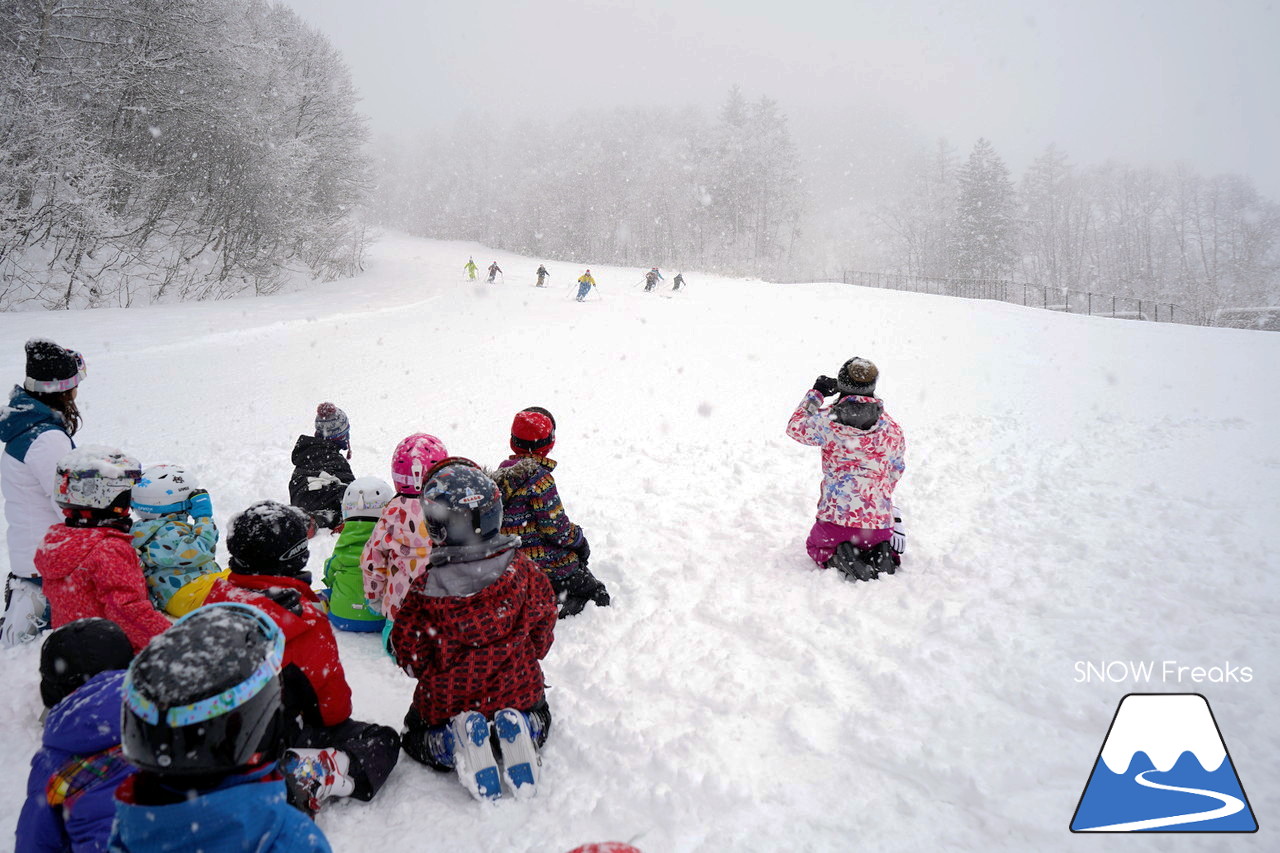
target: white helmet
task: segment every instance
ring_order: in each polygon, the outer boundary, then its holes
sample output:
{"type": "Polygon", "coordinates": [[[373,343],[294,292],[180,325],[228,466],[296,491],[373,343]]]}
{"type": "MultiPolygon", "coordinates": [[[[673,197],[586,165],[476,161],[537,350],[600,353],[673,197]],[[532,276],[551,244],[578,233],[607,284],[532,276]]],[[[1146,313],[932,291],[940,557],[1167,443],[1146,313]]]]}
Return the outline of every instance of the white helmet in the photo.
{"type": "Polygon", "coordinates": [[[196,477],[183,466],[168,464],[159,464],[146,468],[141,479],[132,489],[133,508],[141,519],[151,519],[168,514],[190,511],[190,494],[199,488],[196,477]]]}
{"type": "Polygon", "coordinates": [[[341,502],[342,516],[344,520],[353,517],[377,516],[395,494],[394,489],[382,479],[370,476],[357,478],[347,486],[341,502]]]}
{"type": "MultiPolygon", "coordinates": [[[[127,495],[141,476],[141,466],[138,460],[114,448],[102,446],[86,446],[71,451],[60,459],[56,468],[56,485],[55,504],[64,509],[106,510],[116,503],[122,494],[127,495]]],[[[125,503],[123,513],[129,512],[125,503]]]]}

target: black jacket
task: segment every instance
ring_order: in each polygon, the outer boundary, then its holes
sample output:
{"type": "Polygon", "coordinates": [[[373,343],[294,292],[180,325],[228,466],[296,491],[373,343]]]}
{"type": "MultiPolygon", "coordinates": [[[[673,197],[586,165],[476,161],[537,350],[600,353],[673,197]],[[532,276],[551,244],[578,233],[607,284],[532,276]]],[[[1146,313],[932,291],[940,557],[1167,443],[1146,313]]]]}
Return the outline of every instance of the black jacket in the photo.
{"type": "Polygon", "coordinates": [[[319,526],[333,527],[341,521],[341,501],[347,485],[354,479],[354,474],[340,447],[334,442],[312,436],[302,435],[298,439],[291,456],[295,469],[289,483],[290,503],[314,516],[319,526]]]}

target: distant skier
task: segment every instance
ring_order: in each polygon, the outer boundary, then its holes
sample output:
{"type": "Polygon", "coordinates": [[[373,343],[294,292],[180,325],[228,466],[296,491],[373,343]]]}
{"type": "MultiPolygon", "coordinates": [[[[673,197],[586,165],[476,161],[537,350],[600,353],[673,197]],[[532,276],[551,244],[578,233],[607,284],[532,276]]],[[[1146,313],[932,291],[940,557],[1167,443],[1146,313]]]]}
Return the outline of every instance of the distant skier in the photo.
{"type": "Polygon", "coordinates": [[[672,292],[677,292],[681,290],[685,283],[682,273],[678,273],[673,280],[672,292]]]}
{"type": "Polygon", "coordinates": [[[806,542],[807,552],[820,567],[835,567],[851,579],[872,580],[882,571],[892,574],[899,564],[904,534],[896,529],[892,493],[904,470],[905,444],[901,428],[883,409],[883,402],[874,395],[879,370],[868,359],[852,358],[843,365],[835,378],[820,375],[791,417],[786,434],[801,444],[822,447],[823,480],[816,520],[806,542]],[[839,394],[839,401],[823,409],[823,398],[839,394]]]}
{"type": "Polygon", "coordinates": [[[645,284],[644,291],[649,292],[653,290],[659,280],[664,280],[657,267],[652,267],[645,275],[645,284]]]}
{"type": "Polygon", "coordinates": [[[464,271],[468,272],[468,280],[473,281],[477,278],[478,267],[474,262],[473,258],[469,258],[468,262],[464,267],[464,271]]]}
{"type": "Polygon", "coordinates": [[[551,275],[547,270],[544,265],[540,265],[536,273],[537,277],[536,287],[546,287],[545,282],[546,277],[551,275]]]}
{"type": "Polygon", "coordinates": [[[596,286],[596,282],[592,276],[589,268],[578,280],[579,286],[576,301],[583,302],[592,288],[596,286]]]}
{"type": "Polygon", "coordinates": [[[487,283],[494,283],[496,275],[502,272],[502,271],[495,261],[491,263],[488,269],[488,276],[487,283]]]}

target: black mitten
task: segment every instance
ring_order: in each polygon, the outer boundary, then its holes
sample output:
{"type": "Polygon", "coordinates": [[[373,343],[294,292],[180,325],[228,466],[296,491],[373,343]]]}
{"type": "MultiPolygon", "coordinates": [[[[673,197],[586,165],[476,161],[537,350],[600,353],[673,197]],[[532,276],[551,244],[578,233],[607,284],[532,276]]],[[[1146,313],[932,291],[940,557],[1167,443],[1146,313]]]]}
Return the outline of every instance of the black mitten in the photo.
{"type": "Polygon", "coordinates": [[[264,595],[280,606],[299,616],[303,615],[301,592],[295,589],[284,587],[271,587],[261,591],[264,595]]]}

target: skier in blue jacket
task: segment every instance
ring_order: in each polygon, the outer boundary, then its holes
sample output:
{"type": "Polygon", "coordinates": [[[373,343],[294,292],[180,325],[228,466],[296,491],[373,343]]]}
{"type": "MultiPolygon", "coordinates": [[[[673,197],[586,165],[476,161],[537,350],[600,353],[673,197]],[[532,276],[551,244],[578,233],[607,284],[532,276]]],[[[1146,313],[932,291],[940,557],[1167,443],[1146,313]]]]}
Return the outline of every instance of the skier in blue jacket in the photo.
{"type": "Polygon", "coordinates": [[[121,757],[120,726],[124,671],[133,655],[129,641],[122,628],[105,619],[93,618],[73,621],[50,633],[41,650],[41,692],[47,713],[40,751],[32,758],[26,798],[17,822],[15,853],[44,853],[48,851],[105,851],[115,812],[114,790],[135,770],[121,757]]]}

